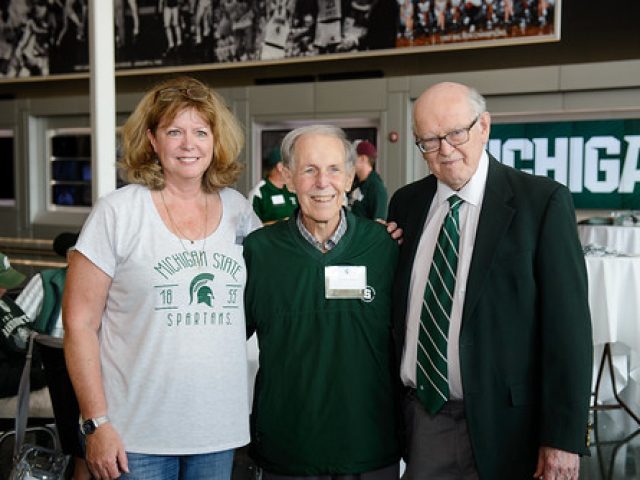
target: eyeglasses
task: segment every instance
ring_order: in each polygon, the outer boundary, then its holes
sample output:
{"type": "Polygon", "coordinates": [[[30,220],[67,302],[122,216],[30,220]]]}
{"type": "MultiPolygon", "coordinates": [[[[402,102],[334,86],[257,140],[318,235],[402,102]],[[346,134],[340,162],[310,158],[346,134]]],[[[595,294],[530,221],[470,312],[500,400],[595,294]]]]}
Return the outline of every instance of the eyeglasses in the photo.
{"type": "Polygon", "coordinates": [[[159,90],[156,94],[155,99],[156,101],[167,102],[174,101],[177,99],[184,98],[192,100],[201,101],[207,99],[210,93],[208,89],[197,86],[187,88],[169,87],[159,90]]]}
{"type": "Polygon", "coordinates": [[[453,130],[442,136],[438,136],[425,139],[418,139],[415,143],[422,154],[434,152],[440,149],[442,140],[445,140],[450,146],[455,147],[466,143],[469,139],[469,132],[478,121],[480,114],[470,123],[468,127],[453,130]]]}

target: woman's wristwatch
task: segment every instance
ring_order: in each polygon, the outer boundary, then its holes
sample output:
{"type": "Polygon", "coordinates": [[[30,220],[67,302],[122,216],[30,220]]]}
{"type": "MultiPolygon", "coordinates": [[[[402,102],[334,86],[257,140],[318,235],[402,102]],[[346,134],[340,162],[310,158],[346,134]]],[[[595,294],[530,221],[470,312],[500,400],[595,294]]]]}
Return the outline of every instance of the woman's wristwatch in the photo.
{"type": "Polygon", "coordinates": [[[106,415],[102,416],[85,420],[81,419],[80,428],[81,433],[86,436],[94,433],[98,427],[110,421],[106,415]]]}

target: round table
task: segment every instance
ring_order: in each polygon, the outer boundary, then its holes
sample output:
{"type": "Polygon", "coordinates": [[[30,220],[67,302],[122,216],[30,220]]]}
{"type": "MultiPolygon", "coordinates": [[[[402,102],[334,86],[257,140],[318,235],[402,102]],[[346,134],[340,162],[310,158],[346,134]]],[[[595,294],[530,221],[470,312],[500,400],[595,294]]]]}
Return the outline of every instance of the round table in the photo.
{"type": "Polygon", "coordinates": [[[613,251],[627,255],[640,255],[640,227],[632,226],[596,225],[578,225],[578,232],[580,241],[583,246],[592,245],[600,247],[604,247],[608,250],[613,251]]]}
{"type": "MultiPolygon", "coordinates": [[[[637,385],[640,381],[640,294],[640,257],[592,256],[585,256],[589,285],[589,297],[593,334],[593,341],[596,351],[605,351],[611,366],[611,345],[618,342],[629,348],[629,379],[625,370],[614,372],[611,368],[611,373],[625,382],[633,382],[637,385]]],[[[619,399],[616,392],[615,397],[625,409],[630,407],[619,399]]],[[[638,411],[638,406],[634,405],[633,411],[638,411]]],[[[598,355],[596,361],[602,356],[598,355]]]]}

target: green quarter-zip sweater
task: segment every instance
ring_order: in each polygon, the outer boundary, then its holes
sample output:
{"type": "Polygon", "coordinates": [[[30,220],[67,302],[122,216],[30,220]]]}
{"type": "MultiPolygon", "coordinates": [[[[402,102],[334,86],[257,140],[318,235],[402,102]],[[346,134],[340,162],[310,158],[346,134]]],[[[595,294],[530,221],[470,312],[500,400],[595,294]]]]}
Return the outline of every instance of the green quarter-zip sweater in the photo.
{"type": "Polygon", "coordinates": [[[248,277],[245,295],[247,328],[257,332],[260,352],[252,415],[252,457],[268,472],[290,475],[356,474],[381,468],[398,461],[397,402],[394,390],[396,383],[391,351],[391,289],[397,257],[397,246],[382,225],[347,213],[348,230],[333,250],[323,254],[302,237],[297,227],[294,214],[289,220],[257,230],[246,238],[244,248],[248,277]],[[325,299],[325,270],[326,266],[366,266],[367,288],[363,299],[325,299]]]}

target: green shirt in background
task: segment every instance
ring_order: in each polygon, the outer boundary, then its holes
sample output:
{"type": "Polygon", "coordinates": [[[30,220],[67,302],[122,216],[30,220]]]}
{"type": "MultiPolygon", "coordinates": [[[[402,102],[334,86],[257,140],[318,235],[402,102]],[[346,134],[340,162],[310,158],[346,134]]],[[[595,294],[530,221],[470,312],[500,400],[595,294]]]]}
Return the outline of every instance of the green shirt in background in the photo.
{"type": "Polygon", "coordinates": [[[288,190],[286,185],[281,188],[277,187],[267,179],[262,179],[249,193],[248,198],[255,212],[263,223],[272,222],[290,217],[293,212],[297,207],[297,199],[296,195],[288,190]]]}
{"type": "Polygon", "coordinates": [[[248,273],[245,295],[247,329],[257,331],[260,353],[252,414],[252,456],[259,466],[272,473],[287,475],[305,475],[358,474],[385,467],[399,461],[399,444],[397,426],[396,372],[392,365],[391,342],[391,289],[398,252],[398,248],[383,226],[347,213],[348,229],[335,248],[323,254],[302,237],[294,218],[257,230],[245,239],[244,250],[248,273]],[[367,299],[325,299],[325,267],[333,265],[348,266],[367,266],[367,299]]]}
{"type": "Polygon", "coordinates": [[[356,215],[374,220],[387,218],[387,191],[379,174],[375,171],[371,171],[367,178],[362,182],[357,182],[349,194],[349,206],[352,212],[356,215]]]}

